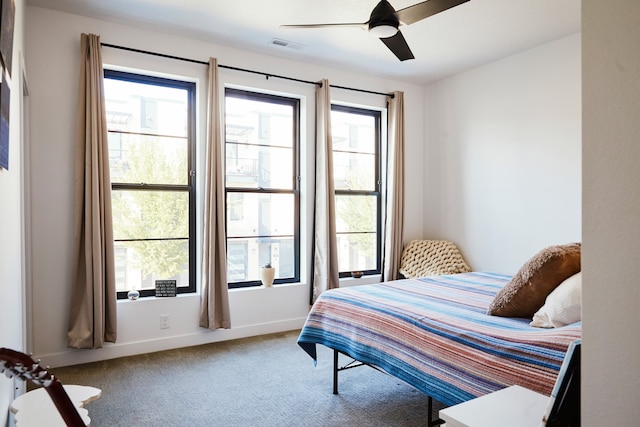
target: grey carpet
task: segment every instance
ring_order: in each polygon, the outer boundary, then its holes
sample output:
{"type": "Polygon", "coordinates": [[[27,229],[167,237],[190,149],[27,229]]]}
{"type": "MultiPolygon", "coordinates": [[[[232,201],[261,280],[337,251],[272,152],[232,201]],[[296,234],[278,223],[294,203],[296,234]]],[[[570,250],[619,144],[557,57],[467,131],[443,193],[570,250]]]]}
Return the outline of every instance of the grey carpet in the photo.
{"type": "MultiPolygon", "coordinates": [[[[211,344],[54,369],[51,371],[65,384],[89,385],[102,389],[102,397],[86,405],[94,427],[109,426],[427,426],[427,396],[400,381],[366,366],[340,372],[340,394],[332,395],[332,351],[318,345],[318,365],[314,367],[313,361],[296,343],[299,331],[281,333],[211,344]]],[[[440,406],[434,400],[435,416],[440,406]]]]}

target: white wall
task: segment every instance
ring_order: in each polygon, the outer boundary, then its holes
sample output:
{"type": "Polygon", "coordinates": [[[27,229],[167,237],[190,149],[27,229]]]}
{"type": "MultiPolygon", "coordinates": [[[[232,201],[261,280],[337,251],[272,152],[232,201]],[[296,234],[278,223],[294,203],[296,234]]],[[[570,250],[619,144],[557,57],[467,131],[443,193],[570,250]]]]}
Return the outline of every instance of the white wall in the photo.
{"type": "Polygon", "coordinates": [[[512,274],[532,255],[548,245],[581,241],[581,136],[580,35],[577,34],[512,56],[434,83],[425,88],[425,176],[424,223],[425,237],[451,240],[457,244],[472,269],[512,274]]]}
{"type": "MultiPolygon", "coordinates": [[[[0,348],[5,347],[24,351],[25,344],[23,334],[25,326],[23,304],[25,282],[25,275],[23,265],[25,261],[24,252],[23,231],[27,225],[23,220],[24,177],[22,131],[22,99],[24,40],[24,0],[15,0],[15,14],[11,79],[1,84],[8,83],[11,91],[10,106],[9,170],[0,169],[0,348]]],[[[0,426],[7,425],[9,418],[9,404],[14,398],[14,381],[0,374],[0,426]]],[[[22,387],[17,381],[15,386],[22,387]]]]}
{"type": "Polygon", "coordinates": [[[582,425],[586,427],[615,426],[636,426],[640,417],[638,398],[640,394],[640,342],[638,314],[640,310],[640,193],[640,50],[640,1],[603,2],[596,0],[583,0],[583,20],[583,200],[583,310],[582,425]]]}
{"type": "MultiPolygon", "coordinates": [[[[584,366],[583,373],[583,425],[587,427],[607,425],[628,426],[640,418],[640,408],[635,401],[640,391],[637,325],[640,297],[637,282],[640,254],[639,240],[640,130],[638,28],[634,20],[640,13],[638,2],[603,3],[595,0],[584,0],[582,41],[583,123],[582,177],[584,366]]],[[[34,207],[38,209],[34,244],[45,246],[37,251],[37,312],[44,312],[35,323],[37,347],[41,353],[60,354],[72,361],[63,345],[71,264],[68,236],[70,231],[69,211],[71,179],[69,172],[76,71],[75,62],[80,31],[101,33],[104,41],[130,45],[132,39],[141,46],[203,58],[212,55],[225,59],[221,63],[253,67],[252,55],[194,41],[188,41],[79,18],[28,8],[28,55],[50,53],[43,59],[27,60],[33,99],[33,124],[37,149],[34,159],[34,207]]],[[[452,179],[434,172],[440,161],[454,172],[467,172],[461,166],[472,167],[476,178],[485,180],[464,151],[463,136],[478,134],[476,130],[433,119],[452,120],[463,114],[484,117],[477,103],[487,104],[491,124],[500,110],[511,119],[510,106],[522,112],[526,105],[517,100],[536,98],[536,89],[549,89],[540,79],[548,78],[552,92],[569,90],[562,107],[550,106],[551,111],[562,116],[567,126],[575,126],[575,111],[567,111],[576,102],[575,85],[580,85],[580,71],[570,74],[577,56],[574,37],[486,66],[509,79],[527,76],[507,99],[508,86],[493,78],[485,91],[473,80],[486,72],[485,67],[426,88],[429,115],[423,113],[417,90],[397,83],[362,77],[362,87],[384,90],[406,89],[409,100],[407,124],[418,123],[426,117],[427,153],[424,164],[429,166],[425,196],[424,236],[458,239],[473,267],[510,270],[540,246],[557,239],[548,235],[522,240],[521,234],[533,226],[525,206],[502,203],[494,210],[512,229],[513,218],[522,221],[513,238],[501,236],[508,245],[504,262],[491,252],[494,226],[471,230],[478,211],[491,222],[489,205],[473,199],[462,183],[469,185],[469,177],[457,183],[465,192],[458,202],[444,189],[457,189],[452,179]],[[549,61],[537,70],[527,70],[526,62],[547,53],[549,61]],[[467,85],[475,96],[466,96],[457,85],[467,85]],[[517,75],[503,73],[520,61],[517,75]],[[463,218],[446,219],[458,211],[469,213],[463,218]],[[461,102],[466,100],[474,111],[466,113],[461,102]],[[442,150],[436,150],[435,139],[445,144],[442,150]],[[503,210],[516,211],[516,216],[503,215],[503,210]],[[441,110],[431,96],[444,102],[441,110]],[[456,164],[459,157],[466,159],[464,163],[456,164]],[[499,109],[497,99],[505,105],[499,109]]],[[[19,146],[12,117],[11,170],[0,172],[0,231],[3,237],[0,253],[0,345],[19,345],[21,340],[20,287],[21,242],[15,231],[21,227],[17,193],[21,184],[19,160],[15,156],[19,146]]],[[[421,180],[422,156],[407,156],[408,184],[414,192],[408,199],[407,238],[422,237],[422,201],[420,188],[412,182],[421,180]]],[[[280,69],[280,64],[305,79],[328,77],[338,84],[360,84],[360,76],[262,57],[264,68],[280,69]]],[[[527,164],[520,174],[506,160],[522,163],[508,142],[521,140],[529,131],[540,137],[538,125],[523,123],[523,133],[512,129],[507,138],[498,128],[505,158],[496,159],[490,164],[509,168],[507,177],[531,183],[522,176],[533,172],[527,164]]],[[[147,301],[121,315],[121,326],[149,322],[164,308],[147,301]]],[[[553,209],[559,217],[575,218],[575,191],[581,191],[575,184],[567,184],[569,202],[553,209]]],[[[570,151],[559,157],[581,157],[572,144],[549,147],[555,179],[565,180],[554,160],[555,147],[570,151]]],[[[7,380],[0,378],[0,426],[6,416],[10,391],[7,380]]],[[[506,184],[494,176],[496,168],[486,168],[494,185],[483,186],[485,193],[496,187],[507,192],[506,184]]],[[[412,150],[420,150],[422,130],[407,129],[412,150]]],[[[542,108],[525,111],[544,124],[551,120],[542,108]]],[[[580,218],[567,231],[557,230],[564,240],[574,240],[580,218]]],[[[129,335],[129,330],[121,331],[131,346],[153,346],[129,335]]],[[[535,144],[528,141],[523,154],[539,159],[535,144]]],[[[21,21],[17,18],[15,48],[20,51],[21,21]]],[[[570,161],[568,174],[572,176],[581,167],[570,161]]],[[[12,112],[17,91],[16,81],[12,82],[12,112]]],[[[16,0],[16,17],[21,15],[23,0],[16,0]]],[[[241,315],[240,322],[251,325],[251,320],[241,315]]],[[[480,149],[472,153],[487,161],[480,149]]],[[[193,316],[192,308],[185,308],[186,317],[193,316]]],[[[184,341],[193,341],[192,336],[185,334],[184,341]]],[[[490,146],[490,137],[482,141],[490,146]]]]}
{"type": "MultiPolygon", "coordinates": [[[[79,41],[81,32],[100,34],[102,42],[206,61],[210,55],[217,57],[220,64],[256,70],[314,81],[326,78],[333,84],[382,92],[405,91],[407,153],[408,194],[405,239],[422,237],[422,143],[423,89],[414,85],[251,53],[199,41],[32,7],[27,9],[27,63],[31,93],[32,114],[33,222],[33,323],[34,353],[49,365],[57,366],[182,346],[297,328],[301,326],[308,310],[309,288],[306,279],[303,284],[282,286],[272,289],[246,289],[231,292],[232,329],[209,332],[197,326],[199,296],[182,296],[169,300],[121,301],[118,306],[118,342],[99,350],[71,350],[66,347],[67,314],[73,262],[73,178],[74,128],[79,66],[79,41]],[[171,328],[163,331],[159,326],[159,315],[171,314],[171,328]]],[[[205,66],[103,48],[103,59],[105,63],[182,76],[198,81],[204,90],[206,71],[205,66]]],[[[222,69],[219,76],[223,84],[239,85],[301,96],[313,108],[313,86],[222,69]]],[[[334,89],[331,94],[335,101],[384,106],[384,97],[334,89]]],[[[313,137],[313,118],[307,115],[303,157],[311,168],[313,137]]],[[[204,138],[204,120],[199,125],[201,142],[204,138]]],[[[309,221],[303,222],[308,235],[302,244],[308,244],[309,221]]],[[[302,184],[307,190],[312,183],[308,181],[302,184]]]]}

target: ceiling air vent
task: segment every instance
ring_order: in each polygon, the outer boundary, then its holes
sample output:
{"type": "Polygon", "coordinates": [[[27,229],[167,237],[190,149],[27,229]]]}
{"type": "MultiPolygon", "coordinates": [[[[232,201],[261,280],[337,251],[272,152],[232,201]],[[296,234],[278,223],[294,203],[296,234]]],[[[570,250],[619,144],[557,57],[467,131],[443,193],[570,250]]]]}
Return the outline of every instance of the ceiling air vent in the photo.
{"type": "Polygon", "coordinates": [[[275,38],[270,41],[270,44],[277,46],[282,47],[293,49],[297,49],[298,50],[303,48],[305,46],[302,44],[280,39],[275,38]]]}

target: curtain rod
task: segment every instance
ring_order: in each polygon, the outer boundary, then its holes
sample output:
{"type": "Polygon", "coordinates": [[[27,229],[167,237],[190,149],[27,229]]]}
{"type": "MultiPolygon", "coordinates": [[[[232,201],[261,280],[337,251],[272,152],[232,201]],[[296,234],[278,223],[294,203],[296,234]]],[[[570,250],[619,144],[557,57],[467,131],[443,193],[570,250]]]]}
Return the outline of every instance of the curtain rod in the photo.
{"type": "MultiPolygon", "coordinates": [[[[150,55],[171,59],[189,62],[204,65],[208,65],[208,62],[170,55],[127,47],[105,43],[101,43],[101,46],[150,55]]],[[[268,79],[269,77],[273,77],[296,82],[322,86],[322,82],[315,82],[279,75],[241,68],[219,64],[218,67],[221,68],[250,73],[262,75],[268,79]]],[[[372,94],[385,96],[394,97],[394,93],[385,93],[347,87],[342,86],[330,85],[330,87],[340,89],[372,94]]]]}

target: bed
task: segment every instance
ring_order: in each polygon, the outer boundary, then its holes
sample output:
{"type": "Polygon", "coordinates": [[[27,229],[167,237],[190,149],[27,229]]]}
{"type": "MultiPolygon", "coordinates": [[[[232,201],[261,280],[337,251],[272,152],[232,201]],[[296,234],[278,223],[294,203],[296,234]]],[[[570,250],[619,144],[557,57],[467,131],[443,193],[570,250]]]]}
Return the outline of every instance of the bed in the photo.
{"type": "Polygon", "coordinates": [[[488,316],[487,309],[496,295],[510,280],[511,276],[487,272],[469,272],[467,273],[408,279],[330,290],[323,293],[312,307],[298,339],[298,344],[317,362],[316,345],[320,344],[345,354],[353,359],[381,370],[407,383],[428,396],[445,405],[454,405],[515,384],[550,396],[569,343],[581,337],[581,322],[554,328],[542,328],[530,326],[531,318],[488,316]]]}

